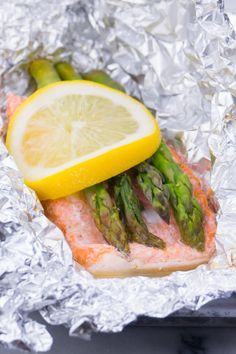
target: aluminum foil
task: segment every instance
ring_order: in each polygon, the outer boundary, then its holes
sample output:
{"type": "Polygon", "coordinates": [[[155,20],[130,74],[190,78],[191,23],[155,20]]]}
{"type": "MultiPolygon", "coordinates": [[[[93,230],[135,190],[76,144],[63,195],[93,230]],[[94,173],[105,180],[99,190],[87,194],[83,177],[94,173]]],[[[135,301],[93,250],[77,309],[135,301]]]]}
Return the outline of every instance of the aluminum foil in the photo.
{"type": "Polygon", "coordinates": [[[27,74],[27,62],[36,57],[47,57],[55,61],[61,58],[69,58],[80,72],[96,68],[103,68],[125,87],[129,93],[143,100],[145,104],[155,112],[164,134],[171,137],[177,136],[183,140],[189,161],[194,165],[200,163],[208,167],[210,161],[214,161],[212,169],[204,172],[204,176],[214,189],[220,208],[217,216],[218,226],[216,238],[217,254],[209,264],[187,272],[176,272],[164,278],[135,277],[126,279],[104,279],[96,280],[87,272],[76,268],[72,261],[71,253],[61,233],[43,214],[43,210],[34,193],[24,186],[21,175],[2,143],[0,143],[0,290],[0,341],[12,347],[46,352],[51,347],[52,339],[44,326],[29,318],[32,311],[39,310],[46,321],[54,325],[63,324],[69,328],[70,335],[88,336],[91,331],[120,331],[126,325],[141,315],[164,317],[182,308],[196,310],[212,299],[229,296],[236,288],[236,158],[236,44],[235,33],[224,10],[223,2],[210,0],[191,1],[187,0],[83,0],[43,0],[0,0],[1,23],[0,57],[1,92],[0,97],[3,121],[5,117],[5,96],[10,92],[27,96],[32,90],[32,84],[27,74]]]}

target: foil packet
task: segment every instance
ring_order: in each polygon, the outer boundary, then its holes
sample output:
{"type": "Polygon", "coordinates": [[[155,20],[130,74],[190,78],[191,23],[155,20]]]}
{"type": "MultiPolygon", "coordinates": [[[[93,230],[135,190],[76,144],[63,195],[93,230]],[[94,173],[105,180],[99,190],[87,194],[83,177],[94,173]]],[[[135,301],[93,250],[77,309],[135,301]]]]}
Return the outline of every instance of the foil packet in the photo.
{"type": "Polygon", "coordinates": [[[91,331],[117,332],[140,315],[162,318],[182,308],[196,310],[211,300],[229,296],[236,290],[236,135],[236,38],[222,1],[204,0],[191,1],[187,0],[60,0],[11,0],[2,0],[0,4],[0,27],[2,35],[0,42],[0,99],[2,116],[1,131],[4,137],[5,99],[9,92],[25,96],[32,92],[32,83],[27,74],[27,63],[35,57],[46,57],[55,61],[68,58],[79,71],[85,71],[95,68],[103,68],[131,94],[141,99],[156,115],[163,133],[171,137],[178,136],[185,145],[188,159],[193,165],[200,162],[208,164],[213,161],[213,167],[204,174],[216,194],[220,208],[217,216],[216,255],[209,264],[188,272],[176,272],[162,278],[94,279],[88,272],[76,268],[62,233],[44,216],[42,208],[34,193],[25,186],[20,173],[4,145],[4,138],[0,144],[0,319],[0,341],[6,345],[27,350],[48,351],[52,343],[52,339],[45,327],[30,318],[31,313],[38,310],[47,322],[54,325],[62,324],[68,327],[70,335],[88,336],[91,331]]]}

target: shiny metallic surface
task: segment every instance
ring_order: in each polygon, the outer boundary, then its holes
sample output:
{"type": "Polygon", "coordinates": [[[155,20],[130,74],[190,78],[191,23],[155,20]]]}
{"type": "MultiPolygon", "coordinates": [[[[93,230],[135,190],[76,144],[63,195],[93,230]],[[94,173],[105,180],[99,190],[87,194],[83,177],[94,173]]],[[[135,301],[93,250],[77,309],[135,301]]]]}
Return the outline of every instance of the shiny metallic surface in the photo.
{"type": "Polygon", "coordinates": [[[29,318],[30,313],[39,309],[46,321],[54,325],[63,324],[69,328],[70,335],[89,336],[90,331],[119,331],[139,315],[164,317],[184,307],[194,310],[213,299],[229,296],[236,288],[236,108],[236,44],[235,33],[224,11],[222,2],[210,0],[169,0],[165,1],[139,0],[80,0],[35,0],[2,0],[0,4],[0,29],[3,34],[0,43],[1,104],[3,121],[5,117],[5,99],[8,92],[25,95],[33,91],[33,85],[27,74],[27,62],[37,57],[47,57],[55,61],[64,58],[71,60],[79,72],[102,67],[125,87],[127,92],[143,100],[148,107],[154,110],[164,134],[169,137],[178,136],[184,142],[188,159],[193,164],[210,165],[210,160],[214,161],[212,169],[204,172],[204,176],[215,192],[219,203],[216,255],[209,264],[187,272],[176,272],[164,278],[135,277],[126,279],[96,279],[73,264],[71,253],[61,232],[44,216],[42,208],[34,193],[24,186],[21,176],[2,142],[0,146],[0,310],[0,341],[12,347],[42,351],[47,351],[53,341],[45,327],[29,318]]]}

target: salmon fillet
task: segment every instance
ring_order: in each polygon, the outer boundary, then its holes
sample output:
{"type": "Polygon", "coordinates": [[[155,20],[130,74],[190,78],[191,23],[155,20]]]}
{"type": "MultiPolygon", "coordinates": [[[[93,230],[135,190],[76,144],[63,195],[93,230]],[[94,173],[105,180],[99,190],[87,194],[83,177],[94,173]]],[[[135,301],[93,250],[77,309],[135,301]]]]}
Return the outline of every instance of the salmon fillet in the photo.
{"type": "MultiPolygon", "coordinates": [[[[169,225],[164,222],[155,211],[142,194],[141,196],[144,206],[143,216],[150,232],[164,240],[166,244],[166,249],[162,250],[145,246],[137,243],[130,243],[130,253],[127,257],[123,255],[112,246],[107,244],[101,233],[96,226],[89,206],[85,200],[82,192],[77,194],[55,200],[50,200],[43,202],[45,213],[47,217],[61,229],[72,251],[74,259],[95,276],[102,277],[145,275],[151,276],[160,275],[165,275],[176,270],[186,270],[194,268],[200,264],[207,263],[215,251],[215,242],[214,238],[216,230],[216,222],[215,213],[210,207],[207,196],[211,194],[211,189],[205,191],[204,184],[202,180],[194,174],[182,156],[177,153],[173,148],[170,148],[173,157],[183,170],[189,177],[193,186],[193,193],[201,206],[203,213],[203,224],[205,236],[205,252],[200,252],[182,243],[178,226],[172,213],[169,225]]],[[[7,112],[9,119],[18,105],[22,102],[23,98],[9,94],[7,101],[7,112]]]]}

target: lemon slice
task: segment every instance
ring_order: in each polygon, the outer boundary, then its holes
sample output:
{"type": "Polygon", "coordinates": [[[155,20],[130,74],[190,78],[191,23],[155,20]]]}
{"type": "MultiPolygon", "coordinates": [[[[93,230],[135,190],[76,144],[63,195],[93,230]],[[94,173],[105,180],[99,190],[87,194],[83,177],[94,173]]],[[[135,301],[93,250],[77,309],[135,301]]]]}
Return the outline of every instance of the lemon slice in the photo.
{"type": "Polygon", "coordinates": [[[107,179],[122,172],[139,163],[152,155],[158,147],[160,142],[160,133],[157,123],[146,107],[134,99],[123,93],[89,81],[74,81],[72,82],[61,82],[50,85],[37,91],[22,103],[13,116],[10,123],[7,136],[7,146],[23,175],[27,184],[36,191],[40,199],[54,199],[70,194],[107,179]]]}

